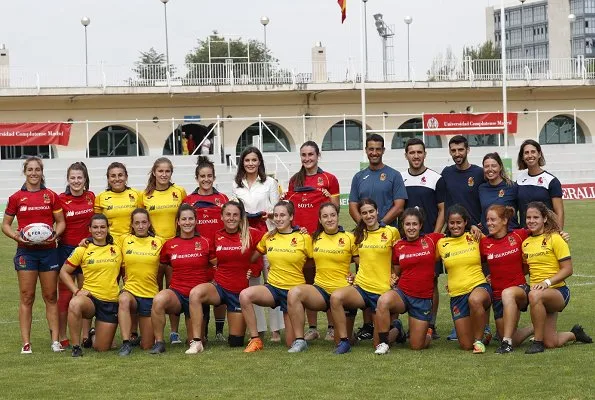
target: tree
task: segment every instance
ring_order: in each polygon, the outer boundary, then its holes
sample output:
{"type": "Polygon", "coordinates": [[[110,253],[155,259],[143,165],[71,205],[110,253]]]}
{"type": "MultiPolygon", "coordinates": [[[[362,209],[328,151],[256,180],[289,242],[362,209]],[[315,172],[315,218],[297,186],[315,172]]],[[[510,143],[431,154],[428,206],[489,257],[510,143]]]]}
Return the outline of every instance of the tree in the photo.
{"type": "Polygon", "coordinates": [[[440,53],[433,59],[431,67],[427,72],[429,82],[430,81],[440,81],[457,80],[458,61],[456,57],[453,53],[451,47],[449,46],[444,54],[440,53]]]}
{"type": "Polygon", "coordinates": [[[463,58],[469,57],[473,60],[480,59],[501,59],[501,49],[495,46],[492,41],[488,40],[482,44],[475,46],[466,46],[463,50],[463,58]]]}
{"type": "MultiPolygon", "coordinates": [[[[145,86],[154,86],[156,80],[167,80],[167,66],[166,57],[163,53],[159,53],[152,47],[146,52],[141,51],[140,54],[139,60],[134,63],[135,67],[132,70],[138,75],[138,80],[130,80],[130,85],[145,86]]],[[[175,74],[175,66],[170,64],[170,79],[175,74]]]]}
{"type": "Polygon", "coordinates": [[[244,42],[241,37],[236,39],[227,39],[222,36],[215,30],[211,35],[204,39],[198,39],[198,46],[185,56],[186,63],[225,63],[227,59],[231,59],[234,63],[247,62],[277,62],[278,60],[271,55],[270,49],[266,48],[264,43],[253,39],[244,42]],[[209,61],[209,46],[211,58],[209,61]],[[249,52],[249,61],[248,57],[249,52]]]}
{"type": "MultiPolygon", "coordinates": [[[[471,62],[464,62],[464,72],[473,74],[474,79],[487,80],[501,79],[501,73],[502,69],[499,61],[494,61],[501,59],[501,49],[495,46],[492,41],[488,40],[482,44],[475,46],[468,46],[463,49],[463,59],[470,58],[471,62]],[[494,60],[486,62],[482,60],[494,60]]],[[[522,74],[523,72],[524,64],[513,63],[508,62],[509,69],[508,73],[512,73],[516,72],[522,74]]]]}

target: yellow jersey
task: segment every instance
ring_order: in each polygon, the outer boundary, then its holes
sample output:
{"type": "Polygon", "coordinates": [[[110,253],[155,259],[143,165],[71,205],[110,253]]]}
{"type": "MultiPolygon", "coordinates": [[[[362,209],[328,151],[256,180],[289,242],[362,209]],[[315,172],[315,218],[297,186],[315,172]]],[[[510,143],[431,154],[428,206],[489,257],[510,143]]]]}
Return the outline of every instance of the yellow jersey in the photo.
{"type": "Polygon", "coordinates": [[[172,183],[166,190],[154,190],[149,196],[144,190],[141,194],[141,207],[145,208],[149,214],[152,226],[155,231],[156,235],[168,240],[174,237],[176,232],[176,227],[175,218],[179,207],[186,196],[186,192],[184,188],[172,183]]]}
{"type": "Polygon", "coordinates": [[[95,200],[94,209],[94,213],[103,213],[108,219],[110,233],[116,240],[119,236],[130,233],[130,224],[132,211],[140,206],[140,193],[133,188],[126,188],[123,192],[117,193],[110,190],[106,190],[98,195],[95,200]]]}
{"type": "Polygon", "coordinates": [[[312,240],[309,235],[300,233],[299,229],[295,229],[290,233],[285,234],[277,232],[272,235],[270,232],[264,235],[257,246],[257,251],[267,256],[270,266],[268,274],[268,283],[276,288],[288,290],[295,286],[305,283],[303,272],[303,267],[307,259],[312,257],[312,240]]]}
{"type": "Polygon", "coordinates": [[[458,237],[445,237],[438,240],[437,247],[447,273],[447,280],[449,295],[451,297],[463,295],[471,292],[477,286],[487,282],[482,269],[479,243],[475,241],[470,233],[467,232],[458,237]]]}
{"type": "Polygon", "coordinates": [[[347,278],[350,271],[350,265],[353,257],[358,255],[358,250],[353,234],[346,232],[342,229],[334,234],[329,234],[322,232],[313,242],[313,257],[316,267],[316,272],[314,284],[324,289],[327,293],[331,293],[338,289],[348,285],[347,278]]]}
{"type": "MultiPolygon", "coordinates": [[[[524,261],[529,267],[530,281],[530,285],[534,285],[540,283],[556,274],[560,270],[559,262],[567,260],[571,258],[569,247],[562,237],[557,233],[553,233],[548,235],[529,236],[522,244],[522,248],[524,261]]],[[[562,281],[550,287],[555,288],[566,286],[566,283],[562,281]]]]}
{"type": "Polygon", "coordinates": [[[116,245],[97,246],[92,243],[85,247],[77,247],[66,261],[70,265],[75,268],[81,267],[83,273],[84,281],[82,289],[90,292],[92,296],[100,300],[110,302],[117,302],[119,294],[118,278],[122,261],[122,254],[120,248],[116,245]]]}
{"type": "Polygon", "coordinates": [[[358,286],[365,291],[376,294],[382,294],[390,290],[390,280],[392,269],[392,246],[400,239],[400,235],[397,229],[391,226],[384,225],[373,231],[367,231],[363,241],[358,245],[359,261],[359,269],[354,284],[358,286]]]}
{"type": "Polygon", "coordinates": [[[138,297],[147,298],[153,298],[158,292],[158,286],[157,277],[159,266],[159,261],[161,249],[165,241],[162,238],[149,236],[145,237],[138,237],[132,234],[123,235],[117,240],[122,252],[122,264],[125,270],[125,281],[123,289],[138,297]]]}

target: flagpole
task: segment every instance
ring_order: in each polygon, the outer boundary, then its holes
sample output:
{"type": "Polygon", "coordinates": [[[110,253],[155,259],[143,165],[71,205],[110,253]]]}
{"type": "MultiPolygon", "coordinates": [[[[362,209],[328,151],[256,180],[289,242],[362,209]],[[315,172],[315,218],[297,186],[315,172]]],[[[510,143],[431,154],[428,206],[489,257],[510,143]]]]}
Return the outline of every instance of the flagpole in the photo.
{"type": "MultiPolygon", "coordinates": [[[[360,36],[360,71],[361,107],[362,119],[361,117],[362,125],[362,143],[364,150],[367,136],[366,113],[366,94],[365,81],[368,72],[365,57],[367,53],[366,37],[367,33],[365,27],[366,22],[365,7],[365,2],[368,0],[361,0],[360,3],[360,36]]],[[[368,159],[363,152],[363,162],[368,159]]]]}
{"type": "Polygon", "coordinates": [[[500,11],[501,21],[500,29],[501,33],[501,58],[502,80],[502,91],[503,113],[503,121],[504,127],[503,131],[504,143],[504,157],[508,159],[508,127],[507,104],[507,84],[506,51],[505,11],[504,5],[504,2],[505,1],[501,0],[501,7],[500,11]]]}

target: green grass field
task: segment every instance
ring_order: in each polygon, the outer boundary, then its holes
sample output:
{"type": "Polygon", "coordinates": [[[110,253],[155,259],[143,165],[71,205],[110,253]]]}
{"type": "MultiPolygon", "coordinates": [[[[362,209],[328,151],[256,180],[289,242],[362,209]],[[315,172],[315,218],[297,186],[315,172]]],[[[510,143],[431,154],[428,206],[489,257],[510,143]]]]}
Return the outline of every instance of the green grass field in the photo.
{"type": "MultiPolygon", "coordinates": [[[[307,353],[288,354],[284,345],[265,342],[265,351],[246,355],[239,349],[231,349],[225,344],[211,342],[205,352],[197,356],[184,356],[185,346],[168,346],[167,352],[159,356],[153,356],[136,349],[130,358],[119,358],[115,351],[101,354],[86,349],[84,358],[72,359],[69,351],[57,355],[51,352],[41,296],[36,297],[32,338],[34,354],[27,356],[20,355],[20,337],[17,319],[18,289],[12,262],[14,243],[3,236],[0,240],[0,259],[4,260],[0,280],[0,360],[0,398],[84,398],[132,398],[145,399],[168,398],[184,399],[189,398],[316,399],[357,398],[408,398],[437,399],[482,398],[515,399],[535,398],[546,399],[595,399],[595,345],[575,344],[536,355],[524,355],[525,344],[508,356],[494,355],[496,344],[492,343],[484,356],[458,350],[458,344],[444,340],[452,326],[443,276],[440,283],[441,301],[438,329],[442,336],[427,351],[415,352],[403,347],[394,347],[386,357],[374,356],[371,342],[365,342],[353,348],[350,354],[339,356],[332,354],[333,344],[322,340],[312,343],[307,353]]],[[[575,275],[568,280],[572,293],[570,304],[558,318],[558,327],[565,330],[580,322],[591,335],[595,335],[595,267],[593,259],[592,223],[595,219],[595,201],[566,202],[567,222],[566,227],[570,234],[575,275]]],[[[323,332],[326,325],[322,312],[319,316],[319,325],[323,332]]],[[[529,315],[525,313],[520,324],[527,324],[529,315]]],[[[341,219],[347,221],[347,213],[341,219]]]]}

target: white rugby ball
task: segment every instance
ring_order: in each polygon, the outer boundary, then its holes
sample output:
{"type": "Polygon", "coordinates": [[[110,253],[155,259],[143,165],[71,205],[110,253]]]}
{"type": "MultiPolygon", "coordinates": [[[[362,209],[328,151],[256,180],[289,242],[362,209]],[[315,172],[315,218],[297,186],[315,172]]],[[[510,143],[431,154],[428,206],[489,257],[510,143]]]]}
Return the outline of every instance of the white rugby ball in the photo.
{"type": "Polygon", "coordinates": [[[45,223],[33,223],[24,227],[21,232],[22,237],[27,241],[31,242],[36,243],[42,242],[50,238],[53,234],[53,228],[45,223]]]}

